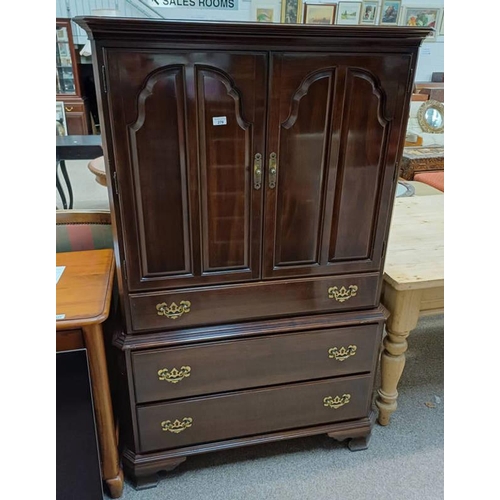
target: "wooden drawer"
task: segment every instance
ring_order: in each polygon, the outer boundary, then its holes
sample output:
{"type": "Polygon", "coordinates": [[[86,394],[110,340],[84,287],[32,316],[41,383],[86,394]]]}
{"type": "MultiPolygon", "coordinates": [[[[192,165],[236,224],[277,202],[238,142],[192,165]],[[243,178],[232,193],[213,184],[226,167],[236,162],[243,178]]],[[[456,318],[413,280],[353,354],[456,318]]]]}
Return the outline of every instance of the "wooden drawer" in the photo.
{"type": "Polygon", "coordinates": [[[162,450],[238,437],[256,435],[286,429],[292,429],[364,417],[368,414],[371,399],[372,375],[358,375],[327,380],[230,393],[225,395],[198,398],[137,408],[140,445],[142,453],[163,449],[162,450]]]}
{"type": "Polygon", "coordinates": [[[132,330],[137,332],[154,329],[168,329],[274,317],[375,307],[378,302],[377,294],[379,273],[326,277],[297,280],[281,280],[246,284],[184,289],[183,291],[135,294],[130,296],[130,306],[132,330]]]}
{"type": "Polygon", "coordinates": [[[85,348],[85,343],[83,338],[83,334],[82,330],[78,329],[72,330],[62,330],[56,331],[56,351],[67,351],[76,349],[85,348]]]}
{"type": "Polygon", "coordinates": [[[378,324],[366,325],[303,333],[266,336],[251,339],[219,342],[174,348],[149,350],[132,354],[132,362],[136,401],[140,403],[174,399],[197,395],[203,395],[254,387],[260,387],[371,371],[380,341],[380,328],[378,324]]]}
{"type": "Polygon", "coordinates": [[[71,113],[81,113],[85,112],[85,106],[82,100],[79,102],[64,102],[64,107],[66,114],[71,113]]]}

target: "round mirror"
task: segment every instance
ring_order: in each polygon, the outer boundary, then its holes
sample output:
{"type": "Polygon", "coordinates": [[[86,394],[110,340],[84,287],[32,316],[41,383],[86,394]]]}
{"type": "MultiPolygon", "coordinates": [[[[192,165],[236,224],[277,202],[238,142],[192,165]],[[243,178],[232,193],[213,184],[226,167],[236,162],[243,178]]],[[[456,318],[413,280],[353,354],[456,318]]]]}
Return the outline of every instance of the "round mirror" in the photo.
{"type": "Polygon", "coordinates": [[[434,129],[440,128],[441,127],[443,123],[443,119],[440,112],[436,109],[434,108],[430,108],[426,111],[425,115],[425,119],[429,126],[430,126],[434,129]]]}
{"type": "Polygon", "coordinates": [[[424,132],[433,133],[444,133],[444,105],[437,101],[433,100],[429,100],[424,102],[419,109],[417,117],[421,128],[424,132]]]}

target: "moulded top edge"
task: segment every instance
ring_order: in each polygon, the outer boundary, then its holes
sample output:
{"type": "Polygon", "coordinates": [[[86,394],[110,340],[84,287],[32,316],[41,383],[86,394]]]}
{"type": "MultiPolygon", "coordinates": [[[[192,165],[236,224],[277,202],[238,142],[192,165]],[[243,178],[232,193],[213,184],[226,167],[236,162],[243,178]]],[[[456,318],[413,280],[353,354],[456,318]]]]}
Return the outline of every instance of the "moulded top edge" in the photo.
{"type": "Polygon", "coordinates": [[[237,21],[231,22],[183,20],[175,20],[89,16],[73,18],[73,21],[86,30],[88,34],[98,38],[102,35],[111,36],[148,34],[158,36],[194,37],[211,38],[215,36],[219,39],[233,36],[242,37],[310,37],[373,39],[412,40],[420,42],[433,32],[433,28],[413,27],[354,26],[296,24],[289,24],[246,22],[237,21]]]}

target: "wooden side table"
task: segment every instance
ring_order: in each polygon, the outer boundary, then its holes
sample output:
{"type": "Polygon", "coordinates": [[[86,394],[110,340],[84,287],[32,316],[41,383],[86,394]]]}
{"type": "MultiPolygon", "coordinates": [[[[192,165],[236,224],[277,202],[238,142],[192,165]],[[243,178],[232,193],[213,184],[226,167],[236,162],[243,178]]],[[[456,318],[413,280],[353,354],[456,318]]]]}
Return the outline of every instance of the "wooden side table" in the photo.
{"type": "Polygon", "coordinates": [[[391,226],[384,272],[382,302],[390,312],[386,326],[387,334],[384,340],[384,348],[381,358],[381,384],[376,401],[379,412],[378,422],[382,425],[388,425],[392,413],[396,410],[398,394],[397,387],[403,372],[405,363],[405,353],[408,347],[407,337],[416,326],[420,316],[440,313],[444,311],[444,195],[418,196],[396,199],[391,226]]]}
{"type": "Polygon", "coordinates": [[[120,497],[123,490],[123,473],[120,466],[106,359],[102,325],[109,315],[115,266],[113,253],[111,249],[76,252],[56,253],[56,266],[66,266],[57,284],[56,291],[57,298],[56,317],[64,314],[64,318],[56,320],[56,351],[75,349],[85,347],[88,355],[102,467],[102,474],[112,498],[120,497]]]}

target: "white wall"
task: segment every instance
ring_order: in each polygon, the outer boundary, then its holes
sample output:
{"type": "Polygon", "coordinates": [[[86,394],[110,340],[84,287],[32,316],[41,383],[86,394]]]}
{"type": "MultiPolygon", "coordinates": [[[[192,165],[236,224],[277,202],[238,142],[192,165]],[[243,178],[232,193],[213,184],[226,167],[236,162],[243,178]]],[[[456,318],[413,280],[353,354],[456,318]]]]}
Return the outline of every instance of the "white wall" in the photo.
{"type": "MultiPolygon", "coordinates": [[[[95,9],[116,9],[120,17],[148,17],[172,19],[194,19],[240,21],[247,21],[254,18],[256,4],[273,7],[278,16],[280,12],[281,0],[238,0],[238,10],[189,9],[179,8],[165,8],[153,9],[148,6],[151,0],[93,0],[56,0],[56,17],[74,17],[80,15],[92,15],[95,9]]],[[[430,81],[432,73],[444,71],[444,36],[438,36],[436,42],[424,42],[421,46],[415,81],[419,82],[430,81]]],[[[426,6],[444,8],[444,0],[403,0],[403,6],[426,6]]],[[[73,31],[76,44],[84,44],[87,39],[85,32],[78,26],[73,23],[73,31]]],[[[332,0],[314,0],[314,3],[331,3],[332,0]]]]}

